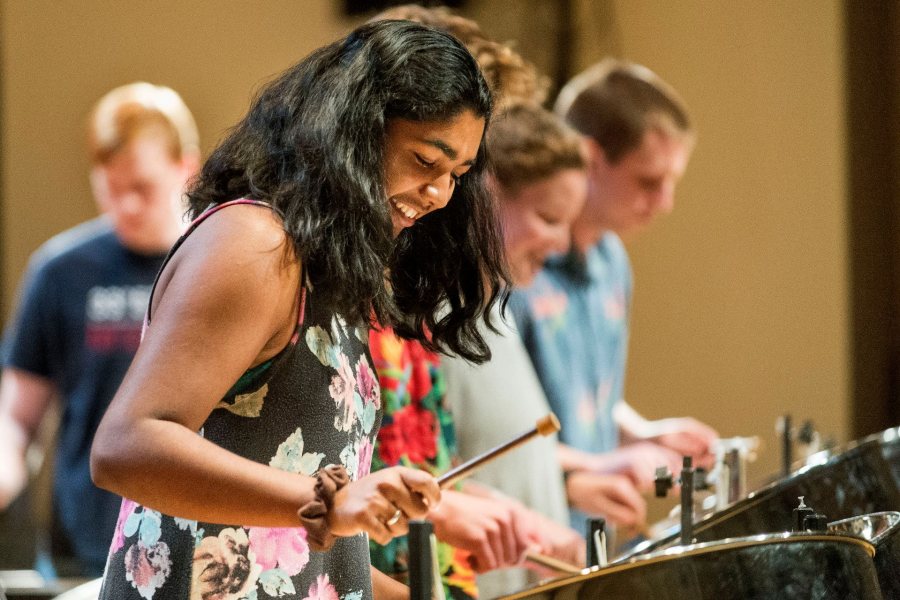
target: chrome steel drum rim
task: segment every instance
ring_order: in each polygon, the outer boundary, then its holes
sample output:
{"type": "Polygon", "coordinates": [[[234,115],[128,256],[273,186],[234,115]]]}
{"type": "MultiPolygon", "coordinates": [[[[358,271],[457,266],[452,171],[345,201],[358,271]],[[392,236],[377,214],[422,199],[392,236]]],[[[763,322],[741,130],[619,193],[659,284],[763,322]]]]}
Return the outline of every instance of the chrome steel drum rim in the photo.
{"type": "Polygon", "coordinates": [[[800,543],[807,542],[826,542],[855,545],[864,549],[871,559],[875,556],[875,546],[864,538],[851,534],[836,534],[799,532],[795,533],[786,532],[762,534],[753,536],[731,538],[682,546],[674,546],[643,555],[632,555],[601,568],[595,567],[583,569],[579,574],[567,576],[547,581],[513,594],[503,597],[504,600],[516,600],[567,586],[571,584],[630,570],[645,565],[688,558],[718,551],[734,550],[756,546],[800,543]]]}
{"type": "Polygon", "coordinates": [[[843,535],[847,534],[859,536],[877,546],[884,539],[900,531],[900,511],[881,511],[834,521],[828,524],[829,533],[843,535]],[[871,530],[873,533],[861,533],[866,529],[871,530]]]}

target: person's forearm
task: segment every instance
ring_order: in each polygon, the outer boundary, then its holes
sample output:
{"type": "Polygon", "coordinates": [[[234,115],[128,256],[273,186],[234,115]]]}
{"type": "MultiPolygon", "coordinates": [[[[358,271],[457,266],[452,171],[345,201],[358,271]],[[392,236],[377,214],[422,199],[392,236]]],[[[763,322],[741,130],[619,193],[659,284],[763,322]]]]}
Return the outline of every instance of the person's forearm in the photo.
{"type": "Polygon", "coordinates": [[[0,415],[0,456],[4,456],[4,461],[8,457],[13,457],[24,462],[25,455],[31,439],[31,435],[16,421],[12,420],[6,415],[0,415]]]}
{"type": "Polygon", "coordinates": [[[55,393],[55,387],[48,379],[22,370],[11,368],[4,368],[0,377],[0,510],[9,505],[27,484],[28,476],[26,454],[40,422],[47,410],[55,393]]]}
{"type": "Polygon", "coordinates": [[[558,460],[563,471],[567,472],[583,470],[595,470],[596,455],[579,450],[565,444],[557,443],[557,454],[558,460]]]}
{"type": "Polygon", "coordinates": [[[642,416],[624,400],[620,400],[616,405],[613,411],[613,417],[618,429],[621,442],[625,444],[646,439],[649,434],[648,430],[650,422],[642,416]]]}
{"type": "Polygon", "coordinates": [[[28,482],[28,472],[25,458],[26,446],[23,442],[25,436],[8,422],[0,422],[0,511],[5,510],[22,491],[28,482]]]}
{"type": "Polygon", "coordinates": [[[146,419],[119,431],[101,426],[92,450],[91,465],[92,476],[97,485],[168,515],[216,523],[239,523],[246,526],[279,527],[300,526],[297,510],[313,498],[314,478],[293,474],[260,464],[232,453],[174,422],[146,419]]]}
{"type": "Polygon", "coordinates": [[[383,573],[374,567],[370,567],[374,600],[409,600],[409,588],[403,584],[383,573]]]}
{"type": "Polygon", "coordinates": [[[3,369],[0,375],[0,422],[15,426],[14,430],[4,430],[3,435],[16,434],[15,442],[26,450],[31,442],[40,423],[47,411],[56,392],[56,388],[51,381],[43,377],[23,370],[8,367],[3,369]]]}

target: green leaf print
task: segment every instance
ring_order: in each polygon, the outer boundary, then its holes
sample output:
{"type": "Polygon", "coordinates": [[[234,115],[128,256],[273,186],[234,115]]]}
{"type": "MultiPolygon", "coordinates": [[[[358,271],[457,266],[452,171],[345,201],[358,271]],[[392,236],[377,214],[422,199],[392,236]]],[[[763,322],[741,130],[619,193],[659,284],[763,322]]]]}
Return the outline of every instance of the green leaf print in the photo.
{"type": "Polygon", "coordinates": [[[198,521],[185,519],[175,517],[173,520],[180,530],[186,531],[190,531],[194,539],[194,544],[195,548],[200,545],[205,534],[205,530],[202,528],[198,528],[198,521]]]}
{"type": "Polygon", "coordinates": [[[376,408],[374,402],[368,404],[364,403],[359,393],[354,392],[354,405],[364,433],[370,433],[374,425],[376,414],[376,408]]]}
{"type": "Polygon", "coordinates": [[[290,578],[285,571],[279,568],[275,568],[261,572],[258,582],[262,587],[265,593],[270,596],[277,597],[296,593],[295,588],[290,578]]]}
{"type": "Polygon", "coordinates": [[[142,513],[143,517],[140,528],[140,538],[147,547],[153,547],[159,540],[161,536],[161,514],[157,511],[146,509],[142,513]]]}
{"type": "Polygon", "coordinates": [[[192,520],[175,517],[174,516],[173,520],[180,530],[190,530],[192,534],[196,534],[198,525],[198,523],[196,520],[192,520]]]}
{"type": "Polygon", "coordinates": [[[302,432],[299,427],[295,432],[279,445],[276,454],[270,461],[269,466],[293,473],[311,475],[317,471],[322,461],[325,457],[325,453],[303,453],[304,443],[302,432]]]}
{"type": "Polygon", "coordinates": [[[320,326],[313,326],[307,330],[305,337],[306,344],[315,355],[323,366],[329,366],[336,369],[338,367],[336,350],[331,335],[320,326]]]}
{"type": "Polygon", "coordinates": [[[129,516],[126,521],[123,532],[126,538],[135,535],[139,529],[142,518],[142,512],[133,511],[129,516]]]}
{"type": "Polygon", "coordinates": [[[150,547],[154,546],[159,540],[161,535],[161,513],[144,508],[140,513],[136,511],[131,514],[126,521],[123,533],[126,537],[130,537],[139,532],[139,538],[145,546],[150,547]]]}
{"type": "Polygon", "coordinates": [[[358,445],[350,444],[343,449],[340,454],[341,463],[344,465],[351,479],[351,481],[357,479],[358,459],[358,445]]]}
{"type": "Polygon", "coordinates": [[[227,403],[222,401],[217,404],[216,408],[222,408],[239,416],[253,418],[259,417],[266,397],[268,392],[268,384],[264,384],[261,388],[253,392],[236,395],[233,403],[227,403]]]}

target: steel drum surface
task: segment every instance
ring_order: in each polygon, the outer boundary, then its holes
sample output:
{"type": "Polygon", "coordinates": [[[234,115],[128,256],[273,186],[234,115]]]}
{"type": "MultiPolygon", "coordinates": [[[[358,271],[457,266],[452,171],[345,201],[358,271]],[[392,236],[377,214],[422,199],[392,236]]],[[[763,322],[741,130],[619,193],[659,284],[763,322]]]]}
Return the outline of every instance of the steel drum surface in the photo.
{"type": "Polygon", "coordinates": [[[873,558],[875,550],[871,543],[855,536],[824,534],[772,534],[671,548],[598,569],[584,570],[582,574],[549,581],[504,598],[504,600],[572,600],[611,598],[633,600],[831,600],[882,600],[873,558]]]}
{"type": "MultiPolygon", "coordinates": [[[[751,493],[748,497],[726,508],[695,521],[693,539],[700,542],[791,530],[792,510],[798,505],[798,497],[803,496],[806,504],[832,521],[877,512],[900,510],[900,490],[882,453],[881,439],[850,444],[842,453],[831,456],[820,452],[819,463],[803,467],[791,475],[751,493]]],[[[643,542],[632,549],[631,556],[671,546],[679,542],[677,526],[660,539],[643,542]]]]}
{"type": "Polygon", "coordinates": [[[828,528],[829,532],[840,534],[851,534],[864,538],[876,547],[875,564],[884,600],[900,600],[900,512],[883,512],[860,516],[829,523],[828,528]]]}
{"type": "Polygon", "coordinates": [[[882,447],[883,456],[889,465],[896,484],[900,489],[900,428],[892,428],[874,436],[873,439],[877,439],[880,443],[882,447]]]}

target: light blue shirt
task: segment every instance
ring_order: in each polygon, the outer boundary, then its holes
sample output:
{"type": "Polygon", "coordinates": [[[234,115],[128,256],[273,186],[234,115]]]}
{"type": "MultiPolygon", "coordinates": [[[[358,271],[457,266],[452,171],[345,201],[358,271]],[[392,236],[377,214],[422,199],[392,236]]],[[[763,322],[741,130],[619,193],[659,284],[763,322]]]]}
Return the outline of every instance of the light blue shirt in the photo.
{"type": "MultiPolygon", "coordinates": [[[[529,287],[514,291],[510,303],[510,308],[551,407],[561,422],[560,441],[580,450],[595,453],[611,451],[618,446],[618,432],[612,416],[614,406],[623,399],[632,280],[631,269],[626,250],[617,235],[609,232],[583,257],[572,253],[550,260],[529,287]]],[[[576,516],[573,523],[579,530],[584,528],[583,516],[576,516]]]]}

